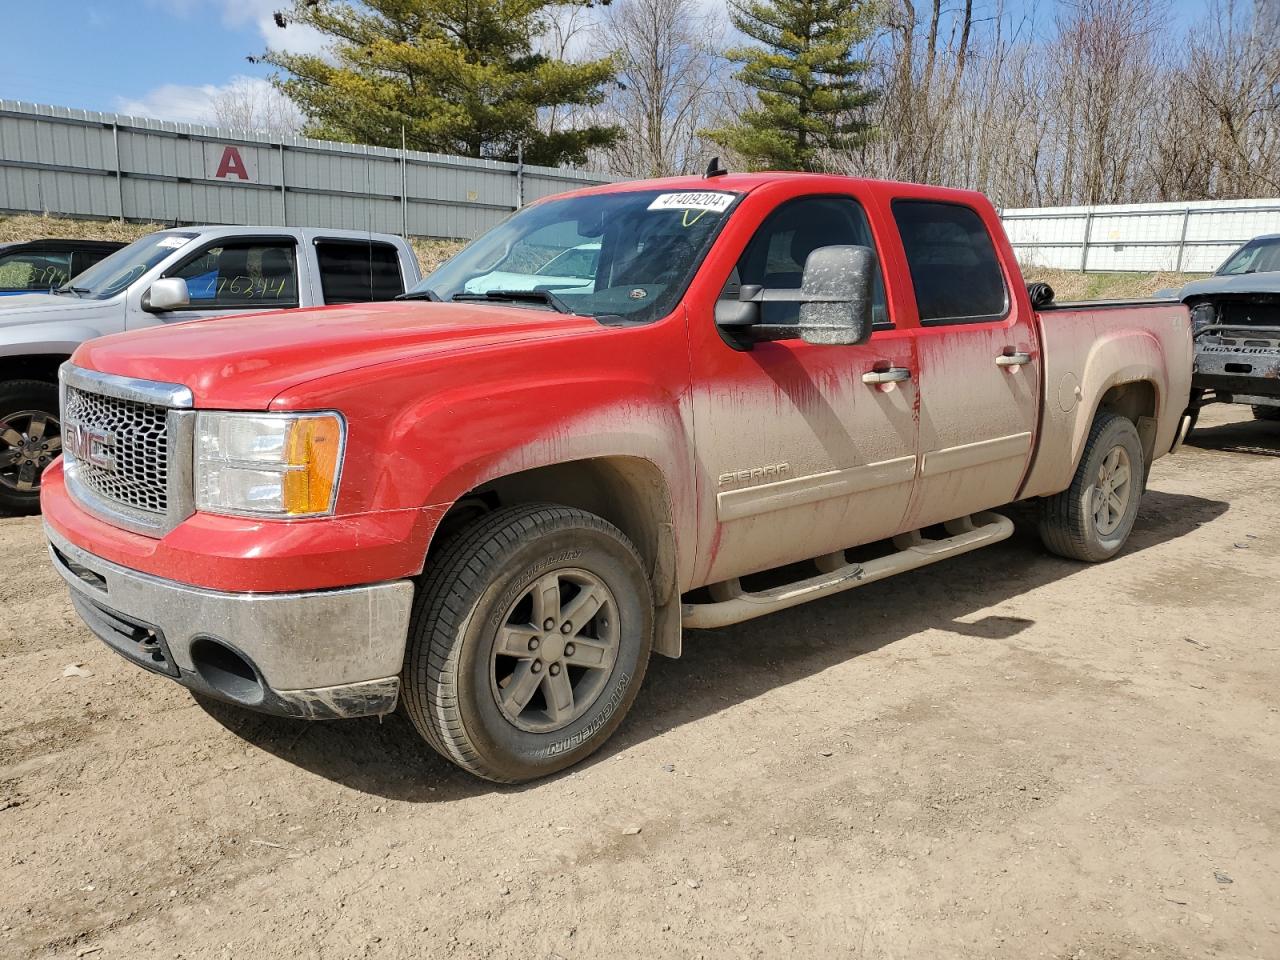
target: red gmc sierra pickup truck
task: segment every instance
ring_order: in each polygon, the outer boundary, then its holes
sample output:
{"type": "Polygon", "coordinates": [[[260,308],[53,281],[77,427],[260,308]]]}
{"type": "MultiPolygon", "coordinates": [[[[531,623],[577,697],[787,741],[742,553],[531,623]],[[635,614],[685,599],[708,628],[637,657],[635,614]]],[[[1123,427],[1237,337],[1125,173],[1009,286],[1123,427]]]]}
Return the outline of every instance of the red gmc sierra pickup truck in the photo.
{"type": "Polygon", "coordinates": [[[82,345],[60,371],[65,454],[45,475],[42,503],[52,559],[89,629],[129,660],[206,695],[278,714],[315,719],[386,713],[400,704],[432,748],[478,776],[514,783],[578,762],[612,735],[635,698],[651,652],[678,657],[684,628],[720,628],[1003,540],[1013,525],[991,508],[1036,499],[1047,549],[1085,562],[1109,559],[1127,540],[1152,461],[1176,448],[1186,427],[1193,345],[1186,307],[1174,302],[1054,305],[1046,288],[1027,292],[993,206],[976,192],[810,174],[746,174],[623,183],[542,199],[469,245],[400,301],[187,323],[106,337],[82,345]]]}

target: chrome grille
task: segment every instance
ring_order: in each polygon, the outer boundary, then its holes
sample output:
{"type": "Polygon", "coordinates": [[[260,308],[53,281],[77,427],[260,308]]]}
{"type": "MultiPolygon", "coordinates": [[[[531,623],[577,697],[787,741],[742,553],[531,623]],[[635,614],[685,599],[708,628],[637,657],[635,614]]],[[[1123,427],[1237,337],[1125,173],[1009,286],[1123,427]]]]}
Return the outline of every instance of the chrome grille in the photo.
{"type": "Polygon", "coordinates": [[[86,432],[106,438],[105,455],[100,457],[77,456],[75,461],[78,481],[98,496],[133,509],[163,515],[168,508],[168,409],[162,406],[103,395],[67,385],[65,396],[64,424],[74,424],[70,429],[84,428],[86,432]]]}

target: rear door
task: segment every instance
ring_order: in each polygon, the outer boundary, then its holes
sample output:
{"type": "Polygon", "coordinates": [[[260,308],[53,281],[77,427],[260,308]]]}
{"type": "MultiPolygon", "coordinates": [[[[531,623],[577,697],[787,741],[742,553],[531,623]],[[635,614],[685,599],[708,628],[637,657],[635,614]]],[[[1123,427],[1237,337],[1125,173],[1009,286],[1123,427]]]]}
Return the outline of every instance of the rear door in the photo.
{"type": "Polygon", "coordinates": [[[1040,360],[1033,315],[1024,298],[1014,297],[993,240],[992,227],[973,206],[922,198],[900,197],[891,203],[914,295],[920,394],[920,474],[907,518],[909,527],[918,528],[1010,502],[1015,496],[1031,456],[1039,409],[1040,360]]]}

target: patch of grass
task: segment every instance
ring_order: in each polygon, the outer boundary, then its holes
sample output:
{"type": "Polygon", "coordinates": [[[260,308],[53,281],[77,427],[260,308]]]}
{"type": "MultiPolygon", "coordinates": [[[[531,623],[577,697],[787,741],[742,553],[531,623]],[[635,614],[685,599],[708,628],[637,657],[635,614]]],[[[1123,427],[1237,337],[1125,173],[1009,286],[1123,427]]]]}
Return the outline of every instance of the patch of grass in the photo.
{"type": "Polygon", "coordinates": [[[411,238],[410,241],[418,260],[424,277],[430,273],[460,250],[466,245],[466,241],[460,240],[443,240],[420,238],[411,238]]]}
{"type": "Polygon", "coordinates": [[[1055,292],[1055,299],[1060,302],[1103,299],[1134,299],[1151,297],[1156,291],[1167,288],[1177,289],[1187,282],[1202,278],[1205,274],[1166,272],[1083,273],[1072,271],[1027,266],[1024,273],[1026,282],[1047,282],[1055,292]]]}
{"type": "Polygon", "coordinates": [[[17,242],[48,238],[96,240],[130,242],[140,237],[164,228],[164,224],[144,223],[123,223],[113,220],[87,220],[48,216],[20,215],[0,219],[0,242],[17,242]]]}

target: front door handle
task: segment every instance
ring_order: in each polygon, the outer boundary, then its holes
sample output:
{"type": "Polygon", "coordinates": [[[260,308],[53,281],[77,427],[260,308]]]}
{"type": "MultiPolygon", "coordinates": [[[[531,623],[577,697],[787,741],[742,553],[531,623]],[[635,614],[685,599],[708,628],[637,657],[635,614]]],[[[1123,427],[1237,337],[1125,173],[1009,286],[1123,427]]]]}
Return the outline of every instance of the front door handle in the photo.
{"type": "Polygon", "coordinates": [[[1025,365],[1031,362],[1032,358],[1029,353],[1021,352],[1016,352],[1009,354],[1002,354],[997,356],[995,361],[998,366],[1005,367],[1013,367],[1025,365]]]}
{"type": "Polygon", "coordinates": [[[872,385],[905,381],[911,379],[911,372],[908,368],[894,367],[879,371],[871,371],[863,374],[861,379],[864,383],[872,385]]]}

